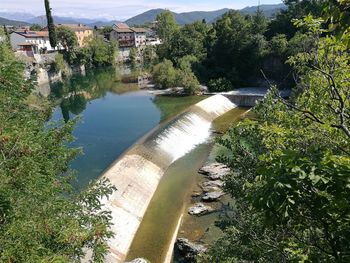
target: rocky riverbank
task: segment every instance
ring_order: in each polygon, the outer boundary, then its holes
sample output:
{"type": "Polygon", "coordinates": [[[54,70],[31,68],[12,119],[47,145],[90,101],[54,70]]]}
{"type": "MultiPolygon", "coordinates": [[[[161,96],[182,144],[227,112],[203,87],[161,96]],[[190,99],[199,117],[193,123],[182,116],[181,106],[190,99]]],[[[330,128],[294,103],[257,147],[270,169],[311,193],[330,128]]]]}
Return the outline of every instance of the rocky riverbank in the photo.
{"type": "MultiPolygon", "coordinates": [[[[201,217],[205,217],[212,213],[218,213],[222,212],[224,205],[223,207],[222,199],[225,195],[224,190],[223,192],[224,183],[223,179],[230,174],[230,169],[224,165],[216,162],[212,162],[204,165],[198,172],[202,178],[201,179],[197,187],[192,194],[192,203],[187,210],[189,216],[198,219],[201,217]]],[[[181,232],[175,244],[176,252],[181,259],[180,262],[196,262],[196,257],[206,251],[206,245],[201,238],[193,238],[185,232],[181,232]]]]}

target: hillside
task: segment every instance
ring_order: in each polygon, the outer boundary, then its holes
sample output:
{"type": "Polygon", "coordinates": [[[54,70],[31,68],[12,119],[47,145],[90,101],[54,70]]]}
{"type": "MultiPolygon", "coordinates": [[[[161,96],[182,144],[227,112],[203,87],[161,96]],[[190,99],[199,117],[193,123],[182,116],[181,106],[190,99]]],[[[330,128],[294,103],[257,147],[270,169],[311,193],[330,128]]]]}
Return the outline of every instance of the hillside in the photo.
{"type": "Polygon", "coordinates": [[[11,20],[1,17],[0,18],[0,25],[4,25],[19,26],[24,26],[29,25],[29,23],[21,21],[11,20]]]}
{"type": "MultiPolygon", "coordinates": [[[[173,13],[177,22],[183,25],[183,24],[192,23],[192,22],[205,19],[208,23],[213,21],[218,17],[222,15],[230,9],[219,9],[221,10],[211,11],[197,11],[182,13],[173,13]]],[[[153,9],[131,18],[125,21],[126,23],[130,25],[137,24],[143,24],[149,22],[151,22],[155,20],[157,15],[166,10],[163,9],[153,9]]]]}
{"type": "MultiPolygon", "coordinates": [[[[265,16],[270,17],[274,16],[279,11],[287,8],[286,5],[282,4],[272,4],[270,5],[260,5],[259,8],[265,15],[265,16]]],[[[250,7],[246,7],[240,10],[241,13],[246,14],[253,14],[257,11],[258,7],[259,6],[252,6],[250,7]]]]}
{"type": "MultiPolygon", "coordinates": [[[[177,22],[180,24],[187,24],[196,21],[205,19],[209,23],[214,21],[225,13],[231,9],[226,8],[214,11],[197,11],[182,13],[173,13],[177,22]]],[[[133,17],[125,21],[128,25],[138,25],[148,23],[146,22],[151,22],[155,20],[157,15],[166,9],[153,9],[133,17]]],[[[267,17],[271,17],[281,10],[287,7],[283,4],[276,4],[272,5],[262,5],[259,7],[267,17]]],[[[252,14],[256,12],[258,8],[257,6],[250,6],[252,7],[247,7],[243,9],[239,10],[242,14],[252,14]]]]}

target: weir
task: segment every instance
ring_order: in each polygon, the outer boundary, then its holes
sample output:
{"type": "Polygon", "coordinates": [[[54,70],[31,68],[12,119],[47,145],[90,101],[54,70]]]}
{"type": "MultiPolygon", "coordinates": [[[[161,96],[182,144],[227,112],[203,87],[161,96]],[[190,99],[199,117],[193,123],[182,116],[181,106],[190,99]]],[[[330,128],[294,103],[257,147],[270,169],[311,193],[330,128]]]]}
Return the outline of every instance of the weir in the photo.
{"type": "Polygon", "coordinates": [[[106,257],[106,262],[124,262],[126,256],[138,228],[142,220],[148,206],[164,173],[171,164],[189,152],[198,145],[204,142],[209,138],[211,130],[211,124],[213,120],[236,107],[229,99],[221,95],[214,95],[190,107],[188,111],[182,114],[163,127],[151,133],[148,137],[137,144],[125,153],[125,155],[118,160],[107,169],[102,176],[109,179],[110,181],[117,189],[109,198],[103,201],[108,209],[112,212],[112,230],[116,235],[108,241],[110,248],[110,252],[106,257]]]}

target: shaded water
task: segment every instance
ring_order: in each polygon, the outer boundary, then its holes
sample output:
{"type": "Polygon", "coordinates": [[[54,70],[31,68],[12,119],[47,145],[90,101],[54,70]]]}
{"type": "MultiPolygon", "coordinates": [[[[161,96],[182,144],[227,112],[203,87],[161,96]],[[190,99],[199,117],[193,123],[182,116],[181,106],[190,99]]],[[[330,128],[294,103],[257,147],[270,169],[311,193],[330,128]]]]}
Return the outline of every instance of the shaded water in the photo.
{"type": "Polygon", "coordinates": [[[139,89],[138,83],[122,83],[123,75],[117,70],[107,68],[87,72],[86,76],[75,75],[65,82],[51,85],[50,99],[58,106],[54,109],[51,120],[54,121],[61,120],[67,121],[80,115],[80,119],[75,128],[73,134],[77,140],[72,143],[72,147],[82,147],[84,153],[71,163],[71,167],[78,171],[76,186],[80,188],[86,186],[90,180],[96,178],[118,157],[141,137],[155,127],[163,120],[176,114],[205,97],[167,98],[158,98],[139,89]]]}

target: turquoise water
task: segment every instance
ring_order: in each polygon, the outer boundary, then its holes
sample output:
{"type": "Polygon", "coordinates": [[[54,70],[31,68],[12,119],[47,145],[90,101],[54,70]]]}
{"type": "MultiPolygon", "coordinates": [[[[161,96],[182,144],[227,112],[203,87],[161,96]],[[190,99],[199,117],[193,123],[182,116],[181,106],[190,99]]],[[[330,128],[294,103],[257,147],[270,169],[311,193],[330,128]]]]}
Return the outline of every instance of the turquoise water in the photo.
{"type": "Polygon", "coordinates": [[[51,119],[52,121],[67,120],[80,116],[80,119],[75,128],[73,134],[76,140],[71,147],[82,147],[84,153],[71,163],[71,167],[78,172],[76,186],[80,188],[86,186],[90,180],[96,178],[116,159],[129,147],[163,120],[165,114],[168,118],[203,98],[196,97],[157,99],[146,91],[139,90],[138,85],[121,83],[119,70],[108,69],[89,71],[86,76],[74,76],[64,83],[59,83],[51,86],[51,100],[58,105],[54,110],[51,119]],[[171,107],[171,114],[168,112],[171,107]]]}

